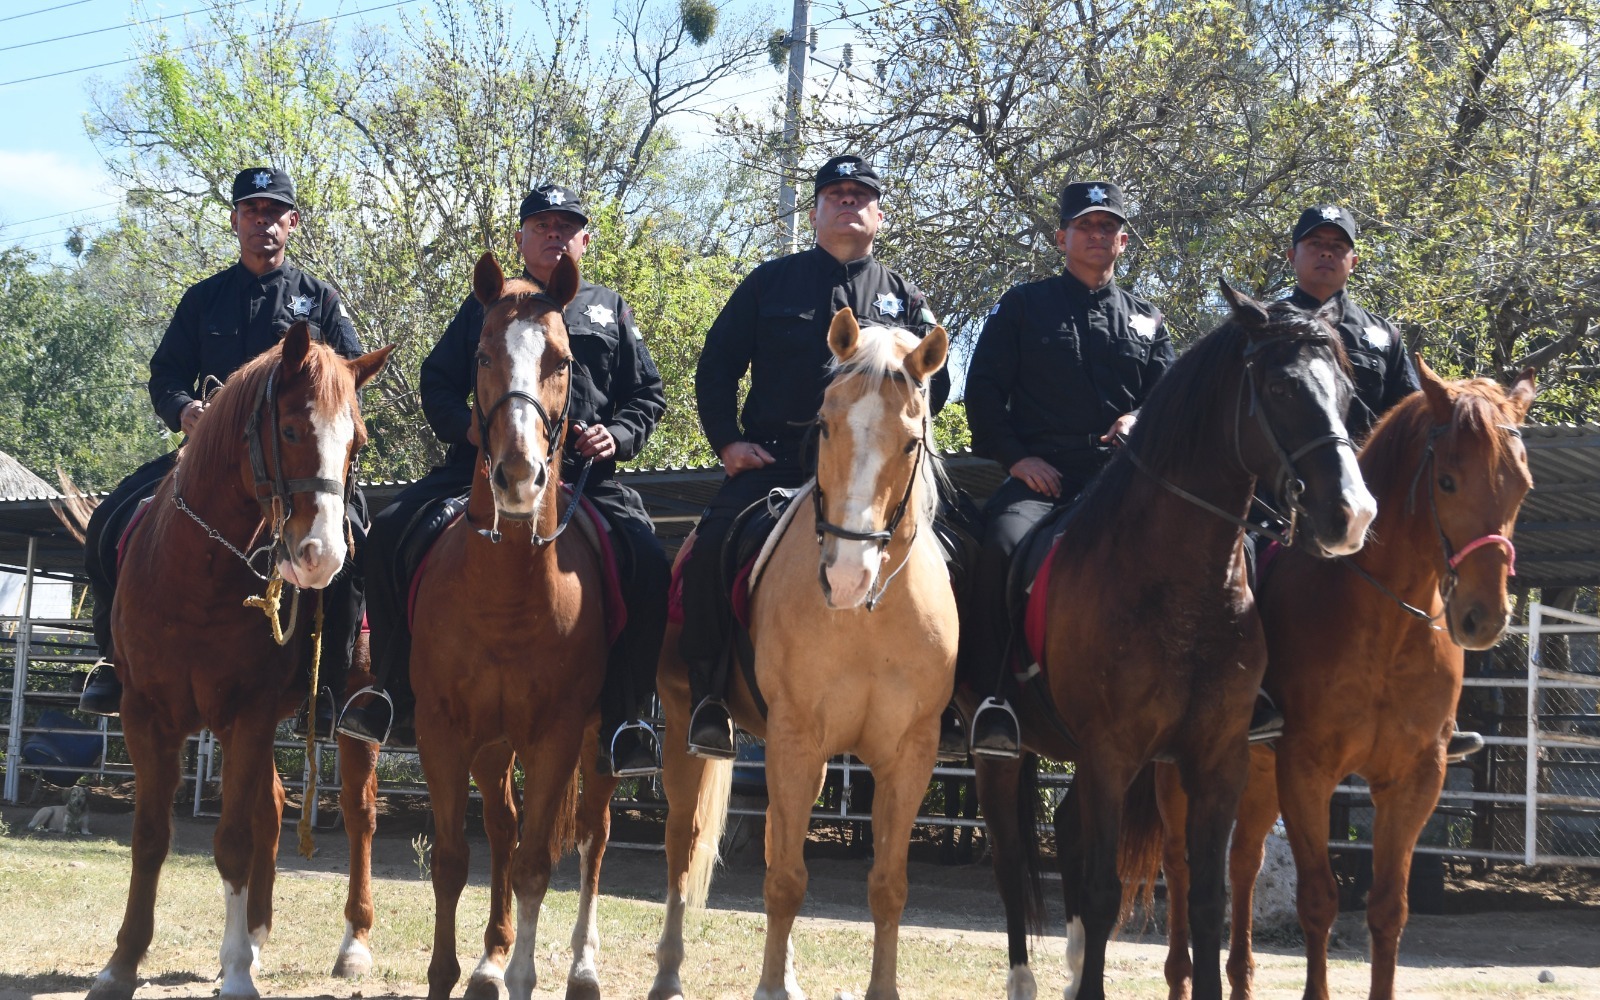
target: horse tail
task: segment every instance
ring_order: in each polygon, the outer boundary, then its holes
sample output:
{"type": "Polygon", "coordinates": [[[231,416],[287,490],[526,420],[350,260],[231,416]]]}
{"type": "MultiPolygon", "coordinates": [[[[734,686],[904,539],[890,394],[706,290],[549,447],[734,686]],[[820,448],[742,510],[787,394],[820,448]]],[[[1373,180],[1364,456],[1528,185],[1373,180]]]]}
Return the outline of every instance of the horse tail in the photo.
{"type": "Polygon", "coordinates": [[[86,533],[91,515],[98,505],[99,500],[84,495],[66,472],[58,466],[55,471],[62,488],[62,497],[50,501],[51,508],[73,538],[82,545],[86,540],[86,533]]]}
{"type": "Polygon", "coordinates": [[[1154,765],[1145,765],[1126,792],[1119,850],[1119,871],[1124,887],[1117,925],[1124,925],[1141,906],[1146,914],[1154,914],[1154,893],[1156,880],[1160,873],[1164,848],[1164,831],[1157,801],[1154,765]]]}
{"type": "Polygon", "coordinates": [[[570,777],[557,810],[549,841],[550,864],[555,865],[567,854],[575,850],[577,845],[578,815],[581,767],[575,766],[570,777]]]}
{"type": "Polygon", "coordinates": [[[1038,937],[1044,933],[1045,905],[1042,878],[1043,863],[1040,850],[1040,838],[1037,834],[1038,826],[1038,811],[1041,800],[1039,778],[1039,756],[1028,752],[1024,757],[1019,772],[1016,796],[1016,817],[1018,834],[1024,847],[1023,861],[1026,878],[1026,891],[1024,897],[1024,916],[1029,936],[1038,937]]]}
{"type": "Polygon", "coordinates": [[[693,831],[687,875],[686,902],[689,907],[700,908],[706,903],[714,870],[720,860],[720,846],[725,828],[732,786],[733,761],[718,760],[706,763],[703,767],[693,819],[693,831]]]}

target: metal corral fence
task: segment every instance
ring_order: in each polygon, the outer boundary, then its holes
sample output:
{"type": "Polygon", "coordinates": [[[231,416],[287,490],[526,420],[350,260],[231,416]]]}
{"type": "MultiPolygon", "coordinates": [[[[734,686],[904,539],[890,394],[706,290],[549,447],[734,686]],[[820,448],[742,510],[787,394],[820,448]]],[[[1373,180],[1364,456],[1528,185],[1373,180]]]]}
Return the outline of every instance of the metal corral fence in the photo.
{"type": "MultiPolygon", "coordinates": [[[[1496,650],[1469,656],[1462,725],[1479,727],[1486,735],[1488,749],[1448,771],[1445,793],[1419,844],[1418,852],[1529,864],[1600,865],[1600,618],[1533,604],[1525,626],[1514,626],[1496,650]]],[[[18,802],[23,774],[40,773],[60,784],[83,774],[126,778],[132,775],[115,720],[93,719],[73,713],[84,665],[95,658],[82,620],[30,620],[24,615],[0,619],[0,698],[5,699],[5,801],[18,802]],[[88,759],[29,762],[42,743],[57,752],[64,745],[92,751],[88,759]]],[[[864,765],[847,756],[830,762],[825,792],[812,816],[816,822],[860,825],[870,821],[870,777],[864,765]]],[[[979,828],[969,767],[937,767],[919,826],[979,828]]],[[[1361,781],[1353,779],[1337,789],[1329,845],[1346,850],[1370,848],[1373,809],[1361,781]]],[[[192,813],[201,816],[209,785],[220,775],[220,749],[207,732],[191,739],[185,757],[186,800],[192,813]]],[[[761,816],[765,766],[759,743],[748,742],[736,767],[734,815],[761,816]]],[[[380,763],[380,795],[426,795],[415,753],[385,751],[380,763]]],[[[307,777],[302,743],[291,739],[280,729],[278,760],[287,787],[298,792],[307,777]]],[[[666,806],[653,782],[625,781],[617,808],[659,812],[666,806]]],[[[330,743],[318,747],[319,780],[325,796],[337,791],[336,748],[330,743]]],[[[1041,774],[1045,795],[1058,800],[1072,779],[1066,771],[1041,774]]]]}

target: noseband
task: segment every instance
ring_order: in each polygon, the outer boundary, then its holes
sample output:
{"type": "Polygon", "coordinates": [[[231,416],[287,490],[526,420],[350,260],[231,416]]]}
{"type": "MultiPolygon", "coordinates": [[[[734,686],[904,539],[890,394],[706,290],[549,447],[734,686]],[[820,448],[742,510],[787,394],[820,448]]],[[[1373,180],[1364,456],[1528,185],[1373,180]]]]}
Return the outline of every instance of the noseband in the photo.
{"type": "MultiPolygon", "coordinates": [[[[1407,504],[1408,513],[1414,509],[1416,487],[1423,475],[1427,473],[1429,480],[1429,495],[1432,517],[1446,563],[1447,571],[1440,592],[1447,609],[1459,580],[1458,568],[1467,556],[1479,549],[1492,545],[1499,545],[1504,549],[1508,559],[1507,576],[1515,576],[1516,555],[1514,545],[1508,537],[1497,533],[1488,534],[1475,538],[1457,552],[1445,532],[1438,511],[1436,477],[1431,473],[1436,464],[1435,441],[1450,429],[1448,424],[1430,428],[1423,456],[1413,480],[1407,504]]],[[[1520,437],[1520,429],[1509,425],[1496,425],[1510,433],[1520,437]]]]}
{"type": "MultiPolygon", "coordinates": [[[[881,531],[856,531],[828,521],[824,514],[824,495],[819,478],[814,482],[812,492],[816,537],[819,548],[827,535],[844,540],[874,542],[881,559],[903,519],[914,491],[924,453],[927,449],[928,416],[925,412],[923,433],[916,442],[911,473],[905,490],[881,531]]],[[[874,610],[890,582],[904,567],[909,559],[909,550],[907,557],[894,572],[883,578],[875,593],[870,593],[865,604],[869,611],[874,610]]],[[[926,385],[912,381],[904,372],[884,372],[884,380],[910,385],[915,392],[926,394],[926,385]]]]}

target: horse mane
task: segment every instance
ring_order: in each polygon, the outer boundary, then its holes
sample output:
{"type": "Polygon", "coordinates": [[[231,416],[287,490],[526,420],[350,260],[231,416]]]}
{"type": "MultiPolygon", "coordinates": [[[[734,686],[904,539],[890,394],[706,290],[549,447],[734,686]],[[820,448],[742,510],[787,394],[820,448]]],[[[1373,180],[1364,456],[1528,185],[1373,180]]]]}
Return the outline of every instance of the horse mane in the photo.
{"type": "MultiPolygon", "coordinates": [[[[1426,393],[1419,390],[1404,398],[1383,416],[1364,445],[1360,456],[1363,473],[1375,495],[1393,495],[1390,491],[1414,478],[1429,436],[1435,427],[1431,404],[1426,393]]],[[[1473,378],[1448,383],[1452,401],[1450,429],[1456,432],[1455,440],[1462,434],[1481,440],[1489,450],[1490,467],[1497,468],[1512,460],[1510,436],[1495,432],[1498,424],[1517,423],[1503,388],[1489,379],[1473,378]]]]}
{"type": "MultiPolygon", "coordinates": [[[[875,382],[890,378],[908,397],[913,393],[923,392],[925,388],[912,382],[909,378],[895,379],[895,375],[904,375],[903,358],[921,341],[912,332],[903,329],[875,325],[861,327],[857,348],[847,360],[832,358],[829,367],[835,379],[860,376],[875,382]]],[[[919,479],[914,500],[920,524],[930,524],[937,511],[940,495],[949,482],[947,472],[932,438],[932,413],[926,422],[927,434],[923,442],[925,456],[919,467],[919,479]]],[[[924,406],[931,406],[931,402],[925,397],[924,406]]]]}

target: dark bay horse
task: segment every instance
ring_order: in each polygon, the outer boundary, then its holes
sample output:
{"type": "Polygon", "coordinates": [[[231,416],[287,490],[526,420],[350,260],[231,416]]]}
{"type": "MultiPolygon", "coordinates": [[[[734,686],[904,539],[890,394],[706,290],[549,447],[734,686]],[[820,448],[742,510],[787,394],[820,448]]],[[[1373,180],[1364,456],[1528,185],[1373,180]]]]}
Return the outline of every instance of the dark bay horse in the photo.
{"type": "MultiPolygon", "coordinates": [[[[1252,997],[1251,927],[1254,883],[1264,855],[1264,839],[1281,810],[1298,869],[1297,903],[1308,956],[1307,1000],[1327,1000],[1327,935],[1338,910],[1338,895],[1328,855],[1330,801],[1337,783],[1353,772],[1367,779],[1375,806],[1372,888],[1368,904],[1372,1000],[1392,998],[1398,946],[1407,915],[1407,885],[1412,851],[1443,787],[1446,749],[1462,684],[1464,649],[1488,649],[1499,639],[1508,621],[1507,577],[1515,570],[1511,536],[1520,503],[1533,484],[1518,429],[1534,399],[1533,370],[1525,370],[1509,392],[1489,380],[1442,381],[1418,358],[1422,390],[1403,401],[1378,425],[1361,453],[1362,472],[1380,500],[1370,539],[1359,555],[1329,562],[1288,550],[1275,562],[1259,600],[1269,650],[1265,686],[1285,713],[1285,733],[1273,750],[1256,748],[1230,851],[1232,934],[1228,970],[1236,999],[1252,997]]],[[[1166,859],[1172,935],[1188,924],[1179,887],[1187,877],[1181,845],[1175,842],[1184,811],[1183,792],[1164,774],[1161,811],[1169,820],[1166,859]]],[[[1168,959],[1171,996],[1187,995],[1188,957],[1176,946],[1168,959]]]]}
{"type": "MultiPolygon", "coordinates": [[[[897,930],[907,894],[906,864],[912,825],[934,768],[940,714],[952,695],[957,634],[955,597],[933,526],[940,469],[933,445],[926,385],[945,362],[948,337],[941,327],[919,340],[908,332],[879,327],[860,328],[849,309],[837,313],[828,334],[835,368],[820,411],[816,478],[794,500],[791,519],[767,543],[769,556],[752,597],[750,629],[758,688],[768,707],[765,720],[737,670],[730,704],[741,727],[766,739],[767,815],[765,901],[768,921],[757,1000],[802,1000],[789,937],[807,885],[802,849],[829,758],[847,750],[869,765],[876,785],[872,814],[875,860],[866,885],[876,933],[867,999],[896,998],[897,930]]],[[[663,779],[669,802],[667,910],[650,1000],[681,1000],[684,908],[704,899],[726,815],[732,763],[688,756],[683,735],[690,713],[686,667],[678,656],[675,626],[665,640],[658,684],[667,719],[663,779]]]]}
{"type": "MultiPolygon", "coordinates": [[[[1196,876],[1189,902],[1198,919],[1194,938],[1197,996],[1219,998],[1225,849],[1248,762],[1246,735],[1255,691],[1265,668],[1265,643],[1245,573],[1241,524],[1259,480],[1297,510],[1299,543],[1334,555],[1357,552],[1374,512],[1342,420],[1352,392],[1340,341],[1323,313],[1311,314],[1286,303],[1263,305],[1222,285],[1233,316],[1187,350],[1155,387],[1130,438],[1087,492],[1054,551],[1041,658],[1059,724],[1038,704],[1023,705],[1024,738],[1030,752],[1077,762],[1073,787],[1054,815],[1068,927],[1069,998],[1103,998],[1105,948],[1124,902],[1117,855],[1151,856],[1161,844],[1148,766],[1156,759],[1174,760],[1193,803],[1186,834],[1196,876]]],[[[1011,941],[1008,998],[1032,998],[1037,990],[1027,963],[1027,930],[1039,913],[1033,772],[1037,759],[1031,753],[1020,760],[979,759],[977,774],[1011,941]]]]}
{"type": "MultiPolygon", "coordinates": [[[[536,984],[535,953],[538,918],[554,861],[577,839],[583,866],[583,883],[567,997],[597,997],[595,897],[615,781],[586,772],[579,815],[575,773],[587,730],[593,727],[608,654],[599,555],[581,531],[561,531],[572,498],[559,483],[573,365],[562,309],[577,294],[580,274],[570,258],[562,258],[545,289],[521,277],[507,282],[491,254],[484,254],[474,270],[474,294],[487,310],[479,342],[473,432],[481,451],[466,514],[440,535],[416,581],[411,673],[415,692],[418,746],[435,815],[436,836],[431,865],[437,912],[428,996],[447,998],[461,972],[456,952],[456,910],[468,873],[465,815],[471,778],[481,789],[492,863],[490,915],[484,951],[467,985],[467,997],[495,997],[503,987],[516,1000],[526,1000],[536,984]],[[512,772],[513,754],[525,768],[520,833],[512,772]]],[[[596,755],[591,741],[585,761],[596,755]]]]}
{"type": "Polygon", "coordinates": [[[184,740],[204,727],[214,731],[223,749],[223,801],[213,851],[225,888],[226,920],[221,951],[222,996],[257,997],[251,972],[271,928],[273,884],[284,794],[273,759],[274,731],[306,695],[305,669],[311,658],[313,598],[291,616],[282,645],[276,642],[261,611],[243,604],[266,580],[245,554],[267,555],[276,578],[309,591],[327,587],[346,555],[345,492],[356,453],[366,440],[356,391],[383,367],[391,347],[348,361],[310,338],[304,322],[293,325],[278,346],[245,365],[219,390],[125,546],[113,610],[117,674],[124,684],[121,719],[137,783],[130,890],[116,951],[88,994],[94,1000],[129,1000],[137,984],[137,967],[152,940],[156,886],[171,841],[173,796],[180,778],[184,740]]]}

